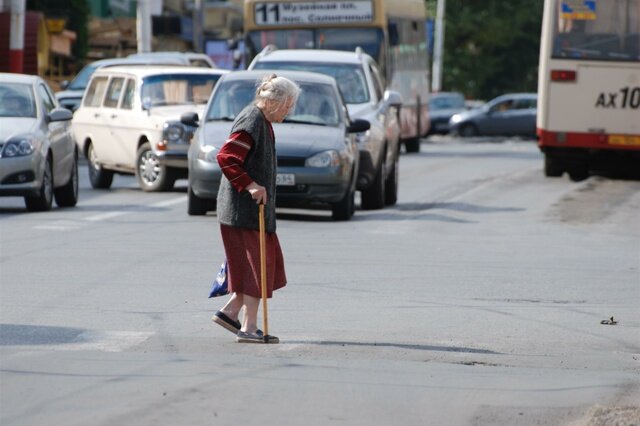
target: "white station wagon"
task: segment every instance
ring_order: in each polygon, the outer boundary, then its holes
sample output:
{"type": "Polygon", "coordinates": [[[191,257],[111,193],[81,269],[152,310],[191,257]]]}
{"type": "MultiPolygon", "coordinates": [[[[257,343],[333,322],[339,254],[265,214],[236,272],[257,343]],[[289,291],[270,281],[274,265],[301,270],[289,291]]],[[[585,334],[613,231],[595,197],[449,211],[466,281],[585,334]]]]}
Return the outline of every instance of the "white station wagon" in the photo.
{"type": "Polygon", "coordinates": [[[119,66],[96,70],[85,92],[81,105],[75,113],[73,119],[73,130],[77,144],[88,160],[90,181],[94,188],[110,188],[114,173],[135,174],[142,189],[146,191],[161,191],[171,189],[177,179],[187,177],[187,158],[188,144],[182,134],[182,127],[170,126],[167,122],[178,120],[183,113],[194,112],[201,116],[214,86],[225,70],[190,67],[144,66],[119,66]]]}

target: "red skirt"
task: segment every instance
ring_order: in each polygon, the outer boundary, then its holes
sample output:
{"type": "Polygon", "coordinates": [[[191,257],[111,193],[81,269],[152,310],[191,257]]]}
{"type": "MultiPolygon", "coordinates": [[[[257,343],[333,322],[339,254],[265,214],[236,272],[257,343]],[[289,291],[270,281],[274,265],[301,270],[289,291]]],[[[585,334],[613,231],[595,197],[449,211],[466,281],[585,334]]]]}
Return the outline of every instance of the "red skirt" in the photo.
{"type": "MultiPolygon", "coordinates": [[[[259,231],[224,225],[220,225],[222,239],[228,266],[227,273],[228,286],[230,294],[236,292],[257,298],[261,298],[260,246],[259,241],[259,231]]],[[[265,232],[267,297],[271,299],[273,291],[283,287],[287,284],[283,256],[277,235],[273,233],[265,232]]]]}

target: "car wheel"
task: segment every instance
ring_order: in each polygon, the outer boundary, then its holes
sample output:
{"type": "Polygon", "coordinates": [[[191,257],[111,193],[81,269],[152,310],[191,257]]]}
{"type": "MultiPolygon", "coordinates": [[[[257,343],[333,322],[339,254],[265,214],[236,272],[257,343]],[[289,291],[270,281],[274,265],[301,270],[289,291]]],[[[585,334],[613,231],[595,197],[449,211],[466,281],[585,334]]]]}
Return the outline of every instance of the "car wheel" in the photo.
{"type": "Polygon", "coordinates": [[[25,197],[25,203],[28,211],[47,211],[51,209],[53,200],[53,178],[52,165],[50,157],[47,157],[43,174],[42,183],[38,195],[25,197]]]}
{"type": "Polygon", "coordinates": [[[172,175],[171,170],[162,164],[157,156],[153,151],[149,143],[143,143],[137,151],[136,170],[136,175],[139,185],[144,191],[151,192],[165,191],[172,188],[176,180],[172,175]]]}
{"type": "Polygon", "coordinates": [[[384,178],[386,165],[384,159],[381,164],[372,183],[368,188],[361,192],[361,204],[363,209],[368,210],[382,209],[385,204],[385,185],[384,178]]]}
{"type": "Polygon", "coordinates": [[[467,123],[468,124],[464,124],[460,127],[458,132],[461,137],[473,137],[478,135],[478,131],[477,127],[473,124],[467,123]]]}
{"type": "Polygon", "coordinates": [[[355,190],[349,188],[343,199],[336,203],[332,204],[332,219],[336,221],[343,221],[350,220],[354,213],[355,209],[355,190]]]}
{"type": "Polygon", "coordinates": [[[196,216],[205,215],[208,209],[208,200],[199,197],[195,194],[190,185],[188,188],[188,214],[192,216],[196,216]]]}
{"type": "Polygon", "coordinates": [[[59,207],[72,207],[76,205],[78,200],[78,161],[77,154],[75,154],[72,166],[71,175],[67,184],[59,188],[54,189],[55,201],[59,207]]]}
{"type": "Polygon", "coordinates": [[[407,153],[418,153],[420,150],[420,137],[415,137],[417,138],[412,138],[404,140],[404,142],[405,148],[407,153]]]}
{"type": "Polygon", "coordinates": [[[393,165],[393,168],[387,177],[385,184],[385,204],[389,206],[390,205],[395,205],[397,201],[398,191],[399,167],[399,158],[398,154],[396,154],[393,165]]]}
{"type": "Polygon", "coordinates": [[[561,177],[564,172],[564,168],[561,160],[556,157],[546,153],[544,160],[544,173],[546,177],[561,177]]]}
{"type": "Polygon", "coordinates": [[[589,168],[586,162],[580,162],[575,164],[574,164],[569,167],[568,172],[570,179],[575,182],[583,181],[589,177],[589,168]]]}
{"type": "Polygon", "coordinates": [[[87,152],[89,176],[92,187],[96,189],[106,189],[110,188],[113,180],[113,172],[102,168],[98,161],[98,159],[92,144],[90,144],[87,152]]]}

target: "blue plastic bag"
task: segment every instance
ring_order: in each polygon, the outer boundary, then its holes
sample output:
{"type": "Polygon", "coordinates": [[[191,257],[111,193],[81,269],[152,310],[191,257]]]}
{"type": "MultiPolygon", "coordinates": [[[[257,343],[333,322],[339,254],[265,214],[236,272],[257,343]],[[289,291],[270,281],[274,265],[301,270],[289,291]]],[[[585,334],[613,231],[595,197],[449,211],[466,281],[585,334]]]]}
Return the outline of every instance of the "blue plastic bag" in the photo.
{"type": "Polygon", "coordinates": [[[210,298],[226,295],[228,294],[227,266],[226,258],[222,264],[220,269],[214,281],[213,282],[209,297],[210,298]]]}

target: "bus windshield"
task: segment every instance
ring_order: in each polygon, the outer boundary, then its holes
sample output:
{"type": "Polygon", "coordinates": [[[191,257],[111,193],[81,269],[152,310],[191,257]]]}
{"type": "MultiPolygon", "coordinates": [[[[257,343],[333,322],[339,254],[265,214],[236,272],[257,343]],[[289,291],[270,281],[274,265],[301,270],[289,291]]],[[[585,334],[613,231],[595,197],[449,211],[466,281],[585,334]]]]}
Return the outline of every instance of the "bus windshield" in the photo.
{"type": "Polygon", "coordinates": [[[285,29],[252,31],[247,34],[247,49],[250,59],[271,43],[281,49],[324,49],[348,51],[354,51],[359,46],[368,54],[377,60],[380,60],[380,47],[383,43],[384,38],[381,30],[377,28],[311,28],[307,29],[285,29]]]}
{"type": "Polygon", "coordinates": [[[556,9],[557,17],[554,32],[552,58],[559,58],[610,61],[621,61],[640,62],[640,0],[617,0],[593,2],[593,7],[578,11],[568,2],[564,0],[559,0],[556,9]]]}

